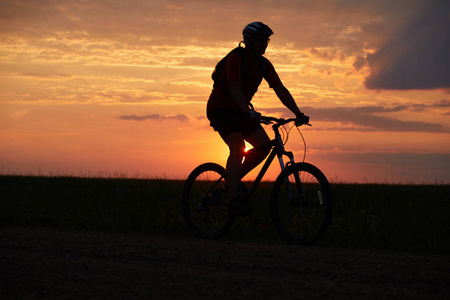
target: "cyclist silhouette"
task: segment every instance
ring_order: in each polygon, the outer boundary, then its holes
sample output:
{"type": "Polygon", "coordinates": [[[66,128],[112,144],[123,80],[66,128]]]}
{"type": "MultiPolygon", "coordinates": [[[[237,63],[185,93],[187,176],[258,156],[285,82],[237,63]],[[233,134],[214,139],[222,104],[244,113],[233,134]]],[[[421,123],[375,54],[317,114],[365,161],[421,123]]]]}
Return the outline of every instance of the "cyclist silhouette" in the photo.
{"type": "Polygon", "coordinates": [[[251,101],[264,77],[283,104],[294,113],[296,117],[303,123],[308,123],[309,118],[301,112],[291,94],[283,84],[270,61],[263,57],[273,32],[268,26],[261,22],[254,22],[247,25],[243,30],[243,48],[239,42],[239,47],[229,53],[218,65],[213,76],[215,83],[207,104],[207,116],[214,130],[218,132],[229,148],[229,155],[226,166],[227,184],[229,199],[229,208],[231,213],[238,216],[248,215],[251,211],[250,205],[239,192],[240,180],[253,169],[263,161],[270,151],[270,147],[263,147],[269,143],[270,139],[260,123],[261,114],[254,110],[251,101]],[[245,144],[245,140],[254,147],[256,151],[251,151],[251,155],[245,153],[245,144]],[[223,62],[223,68],[218,66],[223,62]]]}

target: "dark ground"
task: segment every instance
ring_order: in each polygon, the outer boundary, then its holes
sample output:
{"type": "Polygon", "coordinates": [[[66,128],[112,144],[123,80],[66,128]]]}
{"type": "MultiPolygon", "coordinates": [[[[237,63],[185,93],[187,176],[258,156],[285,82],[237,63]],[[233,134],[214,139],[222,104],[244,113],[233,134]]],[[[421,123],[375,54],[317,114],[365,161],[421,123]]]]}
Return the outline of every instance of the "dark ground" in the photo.
{"type": "Polygon", "coordinates": [[[221,241],[205,241],[196,239],[159,237],[142,235],[81,232],[11,227],[0,227],[0,293],[2,299],[197,299],[217,298],[230,299],[334,299],[450,299],[450,255],[441,255],[315,247],[298,247],[287,245],[250,244],[221,241]]]}

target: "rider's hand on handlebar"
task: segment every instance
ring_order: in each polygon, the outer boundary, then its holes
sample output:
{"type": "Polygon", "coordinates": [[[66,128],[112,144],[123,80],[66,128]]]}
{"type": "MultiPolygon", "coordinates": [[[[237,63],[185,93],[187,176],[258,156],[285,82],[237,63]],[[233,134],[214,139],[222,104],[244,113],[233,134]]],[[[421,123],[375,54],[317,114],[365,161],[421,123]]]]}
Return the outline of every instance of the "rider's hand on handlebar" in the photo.
{"type": "Polygon", "coordinates": [[[310,118],[304,114],[302,113],[300,113],[296,115],[297,120],[295,124],[298,126],[300,126],[304,124],[309,124],[309,120],[310,118]]]}

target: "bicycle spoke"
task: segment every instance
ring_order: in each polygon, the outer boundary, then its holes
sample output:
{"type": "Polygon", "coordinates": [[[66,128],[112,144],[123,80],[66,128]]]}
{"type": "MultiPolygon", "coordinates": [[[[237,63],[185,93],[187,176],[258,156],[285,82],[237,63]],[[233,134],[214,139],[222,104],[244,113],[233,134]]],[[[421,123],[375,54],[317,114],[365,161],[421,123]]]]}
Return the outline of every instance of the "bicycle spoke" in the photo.
{"type": "Polygon", "coordinates": [[[272,215],[274,219],[274,223],[281,236],[291,243],[300,244],[310,244],[314,242],[324,234],[331,219],[331,196],[328,183],[322,173],[315,167],[305,163],[296,165],[280,175],[275,185],[271,203],[272,215]],[[286,177],[289,183],[286,185],[286,177]]]}
{"type": "Polygon", "coordinates": [[[183,213],[188,227],[198,236],[202,238],[218,238],[225,234],[227,230],[231,227],[232,221],[232,217],[228,215],[228,196],[225,187],[225,170],[217,164],[204,164],[195,169],[188,178],[183,194],[183,213]]]}

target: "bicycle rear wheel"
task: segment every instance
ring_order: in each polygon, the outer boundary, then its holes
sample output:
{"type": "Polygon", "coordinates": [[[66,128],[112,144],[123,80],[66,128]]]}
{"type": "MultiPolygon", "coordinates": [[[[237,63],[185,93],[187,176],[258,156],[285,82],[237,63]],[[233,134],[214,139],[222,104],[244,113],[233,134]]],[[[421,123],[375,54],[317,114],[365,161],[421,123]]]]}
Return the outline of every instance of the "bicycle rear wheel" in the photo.
{"type": "Polygon", "coordinates": [[[324,174],[316,167],[307,163],[298,163],[290,166],[280,173],[274,184],[271,200],[271,213],[274,225],[280,236],[291,244],[310,245],[314,243],[324,235],[331,221],[332,215],[332,198],[330,186],[324,174]]]}
{"type": "Polygon", "coordinates": [[[224,168],[217,164],[213,163],[206,163],[199,166],[192,171],[187,180],[183,191],[182,204],[182,208],[183,214],[187,227],[197,236],[204,239],[217,239],[225,235],[232,225],[233,221],[233,217],[228,214],[228,194],[226,188],[226,172],[224,168]]]}

